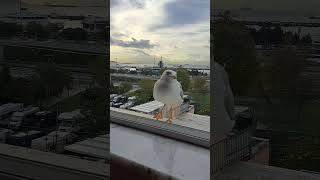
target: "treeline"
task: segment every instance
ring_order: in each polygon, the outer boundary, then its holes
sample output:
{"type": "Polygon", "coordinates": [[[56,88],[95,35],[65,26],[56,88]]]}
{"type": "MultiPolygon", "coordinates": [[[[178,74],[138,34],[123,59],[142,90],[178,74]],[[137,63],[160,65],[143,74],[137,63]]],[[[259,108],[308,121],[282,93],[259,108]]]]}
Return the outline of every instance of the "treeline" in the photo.
{"type": "Polygon", "coordinates": [[[3,52],[3,56],[8,60],[19,60],[33,62],[47,62],[50,58],[50,61],[59,64],[68,64],[87,66],[90,61],[95,58],[99,57],[99,55],[82,54],[78,54],[71,52],[65,52],[53,51],[49,49],[40,49],[29,47],[6,46],[5,46],[4,45],[3,52]]]}
{"type": "Polygon", "coordinates": [[[9,23],[0,21],[0,38],[9,38],[13,37],[20,36],[27,38],[37,39],[40,40],[55,39],[72,40],[79,41],[94,40],[98,40],[108,42],[109,36],[107,31],[100,32],[88,34],[84,29],[80,28],[68,28],[64,29],[64,26],[58,23],[48,23],[47,25],[43,25],[35,22],[31,22],[24,26],[19,25],[15,23],[9,23]]]}
{"type": "Polygon", "coordinates": [[[263,45],[267,44],[278,45],[283,44],[292,45],[296,45],[300,44],[304,45],[308,45],[312,43],[312,39],[310,34],[302,35],[299,32],[300,30],[297,32],[285,31],[279,26],[272,27],[270,26],[262,26],[261,28],[257,30],[256,28],[248,28],[248,29],[254,40],[257,45],[263,45]]]}
{"type": "Polygon", "coordinates": [[[39,104],[46,99],[57,96],[62,93],[64,89],[70,89],[72,86],[72,81],[71,74],[63,69],[60,68],[53,64],[44,64],[37,67],[34,74],[30,77],[13,77],[10,71],[10,67],[6,66],[2,66],[0,73],[0,102],[21,102],[27,104],[39,104]]]}

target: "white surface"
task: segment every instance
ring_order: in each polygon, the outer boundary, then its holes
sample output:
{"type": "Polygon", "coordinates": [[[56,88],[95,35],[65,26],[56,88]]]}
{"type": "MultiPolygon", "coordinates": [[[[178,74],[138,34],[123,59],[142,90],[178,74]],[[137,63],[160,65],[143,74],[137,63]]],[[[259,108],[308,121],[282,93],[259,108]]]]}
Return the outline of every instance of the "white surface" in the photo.
{"type": "Polygon", "coordinates": [[[185,143],[160,136],[129,128],[113,124],[110,124],[111,144],[110,149],[111,153],[126,159],[148,167],[179,179],[188,180],[210,180],[210,153],[208,149],[185,143]]]}
{"type": "Polygon", "coordinates": [[[210,91],[214,92],[213,95],[214,102],[213,106],[214,106],[213,110],[214,118],[211,129],[213,133],[211,133],[211,139],[213,139],[214,140],[210,142],[215,142],[225,138],[228,133],[230,132],[233,127],[235,123],[234,118],[234,98],[231,89],[227,72],[224,69],[221,65],[215,62],[214,63],[214,69],[213,74],[214,72],[213,89],[210,91]]]}
{"type": "Polygon", "coordinates": [[[136,106],[135,106],[130,109],[136,111],[146,113],[148,114],[153,112],[161,108],[161,106],[162,108],[164,104],[158,101],[152,101],[150,102],[136,106]]]}

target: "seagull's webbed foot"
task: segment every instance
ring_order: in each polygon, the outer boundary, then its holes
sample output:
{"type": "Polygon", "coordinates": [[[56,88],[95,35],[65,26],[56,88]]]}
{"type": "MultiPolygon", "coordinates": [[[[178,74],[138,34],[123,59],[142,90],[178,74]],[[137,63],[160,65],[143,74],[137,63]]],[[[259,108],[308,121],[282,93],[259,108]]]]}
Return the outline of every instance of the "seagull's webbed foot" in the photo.
{"type": "Polygon", "coordinates": [[[163,118],[162,111],[159,112],[154,115],[154,117],[157,121],[158,120],[163,118]]]}

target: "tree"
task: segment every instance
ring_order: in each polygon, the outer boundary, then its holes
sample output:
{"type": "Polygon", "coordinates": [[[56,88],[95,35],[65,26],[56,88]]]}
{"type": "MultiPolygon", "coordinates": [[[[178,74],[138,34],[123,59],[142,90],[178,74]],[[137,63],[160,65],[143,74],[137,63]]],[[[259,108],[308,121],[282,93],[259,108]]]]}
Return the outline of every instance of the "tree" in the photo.
{"type": "Polygon", "coordinates": [[[35,22],[31,22],[29,23],[28,23],[26,27],[25,28],[25,29],[27,36],[36,38],[37,39],[47,39],[49,37],[49,33],[48,29],[41,25],[41,24],[35,22]]]}
{"type": "Polygon", "coordinates": [[[177,68],[177,80],[181,83],[183,91],[185,92],[188,91],[190,84],[190,76],[188,70],[187,70],[183,68],[179,68],[178,70],[177,68]]]}
{"type": "Polygon", "coordinates": [[[153,93],[153,89],[155,81],[154,80],[146,79],[142,79],[139,83],[141,88],[144,93],[152,95],[153,93]]]}
{"type": "Polygon", "coordinates": [[[208,91],[208,85],[205,78],[200,76],[196,76],[198,77],[194,77],[192,83],[192,88],[194,92],[199,93],[207,93],[208,91]]]}
{"type": "Polygon", "coordinates": [[[63,92],[64,88],[68,88],[71,87],[72,82],[72,78],[70,73],[64,69],[63,69],[52,63],[44,63],[46,64],[39,65],[36,71],[40,79],[41,83],[43,83],[45,87],[46,91],[46,96],[49,97],[56,96],[63,92]]]}
{"type": "Polygon", "coordinates": [[[1,86],[4,86],[12,79],[10,73],[10,68],[6,65],[2,66],[2,68],[0,74],[0,82],[1,86]]]}
{"type": "Polygon", "coordinates": [[[107,66],[107,59],[102,56],[98,56],[89,61],[88,68],[89,66],[89,70],[94,76],[94,80],[101,88],[106,90],[107,91],[111,90],[107,88],[110,88],[108,80],[110,79],[109,69],[108,71],[107,66]]]}
{"type": "Polygon", "coordinates": [[[66,28],[68,29],[64,29],[60,34],[61,37],[68,40],[87,40],[88,38],[88,33],[84,30],[81,28],[66,28]]]}
{"type": "Polygon", "coordinates": [[[123,93],[125,93],[131,90],[132,88],[132,84],[128,82],[125,82],[121,83],[120,87],[119,87],[121,91],[121,95],[123,93]]]}
{"type": "Polygon", "coordinates": [[[63,29],[64,26],[57,23],[49,23],[46,27],[46,28],[49,33],[50,38],[57,38],[59,31],[63,29]]]}
{"type": "Polygon", "coordinates": [[[255,80],[254,78],[257,76],[258,72],[257,70],[258,64],[256,60],[256,54],[255,43],[253,38],[247,28],[247,27],[240,23],[231,21],[225,21],[221,21],[216,23],[213,31],[214,42],[213,43],[213,52],[215,59],[215,61],[225,66],[226,71],[228,72],[232,89],[235,95],[241,95],[245,94],[252,85],[255,80]]]}

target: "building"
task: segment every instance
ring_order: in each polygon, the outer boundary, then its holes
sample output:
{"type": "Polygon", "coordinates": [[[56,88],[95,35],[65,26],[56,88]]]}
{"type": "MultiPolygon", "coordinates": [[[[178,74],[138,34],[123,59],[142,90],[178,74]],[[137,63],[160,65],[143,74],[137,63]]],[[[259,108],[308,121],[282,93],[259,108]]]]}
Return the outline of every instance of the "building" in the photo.
{"type": "Polygon", "coordinates": [[[46,25],[49,23],[48,16],[39,14],[32,13],[27,11],[21,11],[21,14],[20,12],[14,13],[12,13],[0,18],[0,21],[5,21],[3,22],[11,23],[20,24],[24,26],[32,22],[40,24],[45,26],[46,25]]]}
{"type": "Polygon", "coordinates": [[[106,19],[106,18],[99,17],[93,16],[88,16],[82,21],[83,27],[83,29],[89,33],[96,33],[100,32],[105,31],[109,23],[106,19]]]}

